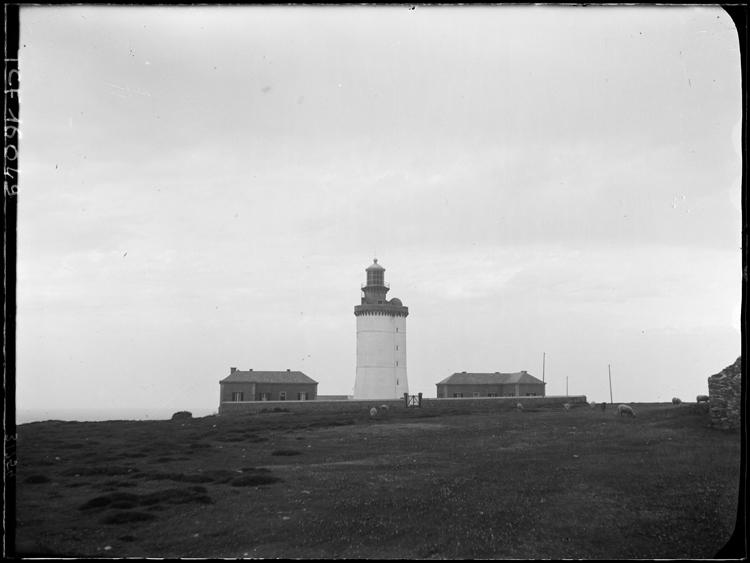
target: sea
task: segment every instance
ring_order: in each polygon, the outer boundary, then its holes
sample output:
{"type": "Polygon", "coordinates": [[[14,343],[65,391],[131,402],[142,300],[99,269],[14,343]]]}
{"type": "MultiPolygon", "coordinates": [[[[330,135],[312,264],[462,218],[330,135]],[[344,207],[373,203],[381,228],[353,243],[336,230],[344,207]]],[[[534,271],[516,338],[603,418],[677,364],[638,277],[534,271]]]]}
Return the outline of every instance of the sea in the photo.
{"type": "Polygon", "coordinates": [[[170,420],[174,412],[183,411],[191,412],[194,418],[203,417],[218,413],[216,407],[210,408],[202,407],[198,408],[168,409],[162,408],[98,409],[26,409],[17,408],[15,420],[17,425],[35,422],[53,420],[86,422],[90,421],[137,420],[145,421],[150,420],[170,420]]]}

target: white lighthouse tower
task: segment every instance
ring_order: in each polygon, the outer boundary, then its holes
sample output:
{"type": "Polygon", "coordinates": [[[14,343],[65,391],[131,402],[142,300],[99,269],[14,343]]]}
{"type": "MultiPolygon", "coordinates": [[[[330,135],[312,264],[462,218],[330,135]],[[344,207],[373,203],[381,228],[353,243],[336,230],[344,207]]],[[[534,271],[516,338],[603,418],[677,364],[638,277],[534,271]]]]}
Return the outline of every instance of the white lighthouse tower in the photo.
{"type": "Polygon", "coordinates": [[[357,363],[354,396],[354,400],[385,399],[401,398],[408,390],[406,363],[406,330],[405,326],[408,310],[398,298],[385,299],[390,286],[384,282],[384,269],[374,258],[374,263],[366,269],[367,281],[362,286],[361,304],[355,307],[354,313],[357,318],[357,363]]]}

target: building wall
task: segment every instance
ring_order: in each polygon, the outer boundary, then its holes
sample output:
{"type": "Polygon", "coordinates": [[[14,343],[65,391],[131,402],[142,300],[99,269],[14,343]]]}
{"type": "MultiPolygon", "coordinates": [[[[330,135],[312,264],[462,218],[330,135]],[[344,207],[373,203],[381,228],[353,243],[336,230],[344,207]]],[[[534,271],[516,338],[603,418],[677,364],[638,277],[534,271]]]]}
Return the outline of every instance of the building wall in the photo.
{"type": "Polygon", "coordinates": [[[245,402],[250,401],[260,401],[260,393],[270,393],[270,400],[278,402],[281,392],[286,392],[286,401],[298,401],[298,393],[303,392],[307,392],[307,400],[315,400],[317,397],[317,384],[312,384],[260,383],[234,382],[232,383],[222,383],[221,387],[220,402],[232,402],[232,392],[243,392],[243,399],[245,402]]]}
{"type": "Polygon", "coordinates": [[[354,394],[355,400],[395,399],[408,392],[406,357],[406,317],[400,316],[369,314],[361,314],[357,317],[357,363],[354,394]]]}
{"type": "Polygon", "coordinates": [[[729,366],[717,374],[708,378],[711,423],[714,427],[724,429],[738,429],[741,424],[741,356],[733,365],[729,366]]]}
{"type": "Polygon", "coordinates": [[[235,392],[243,392],[243,400],[248,401],[253,400],[254,394],[254,383],[243,383],[237,382],[235,383],[220,383],[220,403],[232,401],[232,394],[235,392]]]}
{"type": "MultiPolygon", "coordinates": [[[[255,402],[224,402],[220,405],[219,414],[223,416],[242,415],[258,413],[264,410],[271,411],[275,408],[282,408],[291,412],[349,413],[366,412],[373,407],[379,408],[383,404],[387,404],[390,409],[405,409],[405,402],[403,398],[399,400],[394,399],[374,401],[359,400],[339,401],[283,401],[255,402]]],[[[565,403],[587,405],[587,396],[548,396],[544,397],[453,398],[449,399],[422,398],[422,409],[466,409],[486,411],[507,411],[514,410],[519,402],[526,408],[538,408],[561,409],[565,403]]]]}
{"type": "Polygon", "coordinates": [[[511,392],[516,397],[524,397],[528,393],[535,393],[536,396],[545,396],[545,386],[541,384],[492,384],[460,385],[446,384],[437,386],[437,390],[438,398],[453,398],[454,393],[463,393],[464,398],[472,397],[475,392],[480,393],[480,397],[487,397],[490,392],[495,393],[499,396],[510,396],[511,392]]]}

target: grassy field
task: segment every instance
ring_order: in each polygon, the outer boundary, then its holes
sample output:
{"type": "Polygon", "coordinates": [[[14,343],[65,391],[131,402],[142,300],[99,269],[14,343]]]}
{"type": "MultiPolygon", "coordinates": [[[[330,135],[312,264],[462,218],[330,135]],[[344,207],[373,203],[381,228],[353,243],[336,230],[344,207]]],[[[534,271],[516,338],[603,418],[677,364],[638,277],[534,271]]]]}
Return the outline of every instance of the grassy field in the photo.
{"type": "Polygon", "coordinates": [[[637,419],[619,419],[611,407],[605,413],[587,408],[485,412],[392,409],[371,420],[369,414],[335,415],[277,413],[167,421],[82,423],[51,421],[22,425],[18,427],[16,490],[16,550],[20,555],[127,557],[443,558],[580,558],[593,559],[712,558],[729,539],[735,526],[740,474],[740,434],[710,429],[707,410],[694,405],[634,404],[637,419]]]}

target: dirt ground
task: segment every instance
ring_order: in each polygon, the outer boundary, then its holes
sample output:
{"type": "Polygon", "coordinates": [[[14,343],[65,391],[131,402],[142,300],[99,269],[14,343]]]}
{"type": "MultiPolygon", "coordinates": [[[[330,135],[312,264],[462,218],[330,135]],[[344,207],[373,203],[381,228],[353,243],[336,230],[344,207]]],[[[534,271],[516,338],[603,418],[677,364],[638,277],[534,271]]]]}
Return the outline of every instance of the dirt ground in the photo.
{"type": "Polygon", "coordinates": [[[392,409],[373,418],[366,412],[357,415],[276,413],[166,421],[120,421],[85,423],[52,421],[22,425],[18,429],[16,470],[8,482],[15,496],[16,554],[30,556],[112,557],[457,558],[580,558],[592,559],[711,558],[728,542],[736,523],[740,461],[740,434],[710,429],[707,413],[694,405],[634,405],[638,418],[626,419],[588,408],[485,412],[392,409]]]}

